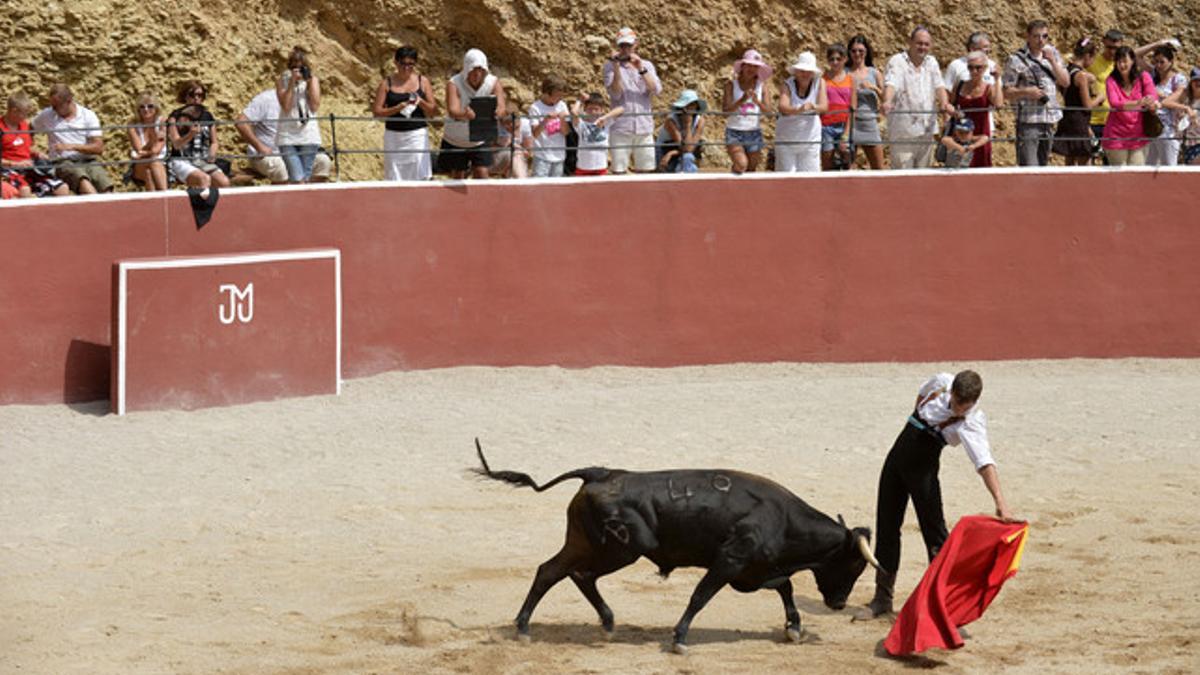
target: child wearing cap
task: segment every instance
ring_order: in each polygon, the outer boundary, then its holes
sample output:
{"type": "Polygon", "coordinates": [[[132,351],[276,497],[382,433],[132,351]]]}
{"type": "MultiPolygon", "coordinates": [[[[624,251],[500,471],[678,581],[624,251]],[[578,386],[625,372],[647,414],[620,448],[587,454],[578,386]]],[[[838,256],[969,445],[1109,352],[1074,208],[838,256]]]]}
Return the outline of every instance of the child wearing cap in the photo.
{"type": "Polygon", "coordinates": [[[940,141],[945,150],[944,167],[953,169],[970,167],[975,151],[989,142],[989,138],[987,134],[974,135],[975,125],[971,119],[964,117],[953,119],[951,133],[944,135],[940,141]]]}
{"type": "Polygon", "coordinates": [[[579,138],[576,156],[575,176],[591,176],[607,174],[608,160],[608,141],[609,137],[608,122],[623,113],[623,108],[619,106],[609,110],[605,99],[599,92],[593,92],[575,102],[571,109],[571,121],[579,138]]]}

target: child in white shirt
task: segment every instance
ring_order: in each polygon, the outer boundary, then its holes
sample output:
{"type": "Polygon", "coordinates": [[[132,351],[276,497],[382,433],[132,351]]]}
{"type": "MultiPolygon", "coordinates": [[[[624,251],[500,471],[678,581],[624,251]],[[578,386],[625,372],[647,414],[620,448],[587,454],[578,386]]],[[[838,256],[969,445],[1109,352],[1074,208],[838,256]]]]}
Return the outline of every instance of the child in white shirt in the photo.
{"type": "Polygon", "coordinates": [[[533,136],[532,177],[561,177],[566,156],[566,137],[567,129],[564,123],[569,114],[566,103],[562,100],[566,89],[565,83],[559,76],[551,76],[542,82],[542,95],[529,107],[529,113],[533,136]]]}
{"type": "Polygon", "coordinates": [[[609,138],[608,124],[610,120],[622,114],[625,110],[619,106],[606,112],[607,102],[600,93],[592,92],[584,99],[576,101],[571,110],[571,120],[578,136],[577,159],[574,175],[578,176],[607,175],[609,138]]]}

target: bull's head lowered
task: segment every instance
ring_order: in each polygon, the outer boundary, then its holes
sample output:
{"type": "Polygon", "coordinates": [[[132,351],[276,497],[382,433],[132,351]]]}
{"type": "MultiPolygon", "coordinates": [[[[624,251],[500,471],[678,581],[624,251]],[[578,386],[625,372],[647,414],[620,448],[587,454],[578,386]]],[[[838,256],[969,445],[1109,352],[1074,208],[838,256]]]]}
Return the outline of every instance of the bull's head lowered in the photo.
{"type": "Polygon", "coordinates": [[[818,588],[826,605],[833,610],[842,610],[856,582],[868,563],[877,569],[882,569],[870,549],[870,528],[847,528],[840,514],[837,519],[846,531],[846,542],[838,549],[821,565],[813,569],[818,588]]]}

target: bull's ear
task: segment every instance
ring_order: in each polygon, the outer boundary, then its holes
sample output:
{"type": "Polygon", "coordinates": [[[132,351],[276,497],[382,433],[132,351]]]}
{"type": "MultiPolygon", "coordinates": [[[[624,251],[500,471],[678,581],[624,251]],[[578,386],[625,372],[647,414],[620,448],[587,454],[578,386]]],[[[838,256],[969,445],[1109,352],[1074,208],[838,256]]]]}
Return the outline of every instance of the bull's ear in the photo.
{"type": "Polygon", "coordinates": [[[844,528],[849,529],[846,524],[842,515],[840,512],[837,516],[838,523],[844,528]]]}

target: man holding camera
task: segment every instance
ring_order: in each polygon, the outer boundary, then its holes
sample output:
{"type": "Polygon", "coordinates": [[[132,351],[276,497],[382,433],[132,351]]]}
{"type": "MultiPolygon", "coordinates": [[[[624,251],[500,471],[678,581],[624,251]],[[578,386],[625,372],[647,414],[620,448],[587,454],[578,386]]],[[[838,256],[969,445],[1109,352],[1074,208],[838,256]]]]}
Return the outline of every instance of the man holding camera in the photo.
{"type": "Polygon", "coordinates": [[[1017,159],[1020,166],[1044,166],[1048,163],[1055,125],[1062,117],[1056,91],[1058,87],[1068,87],[1070,76],[1057,49],[1051,45],[1047,22],[1036,19],[1027,25],[1026,45],[1009,57],[1002,78],[1004,98],[1017,104],[1017,159]]]}
{"type": "Polygon", "coordinates": [[[611,171],[614,175],[627,172],[631,151],[635,172],[655,172],[654,121],[652,114],[652,97],[661,94],[662,87],[653,64],[637,53],[637,36],[631,28],[623,27],[616,36],[617,51],[604,63],[602,71],[604,83],[610,95],[612,106],[622,108],[625,112],[610,124],[611,171]]]}

